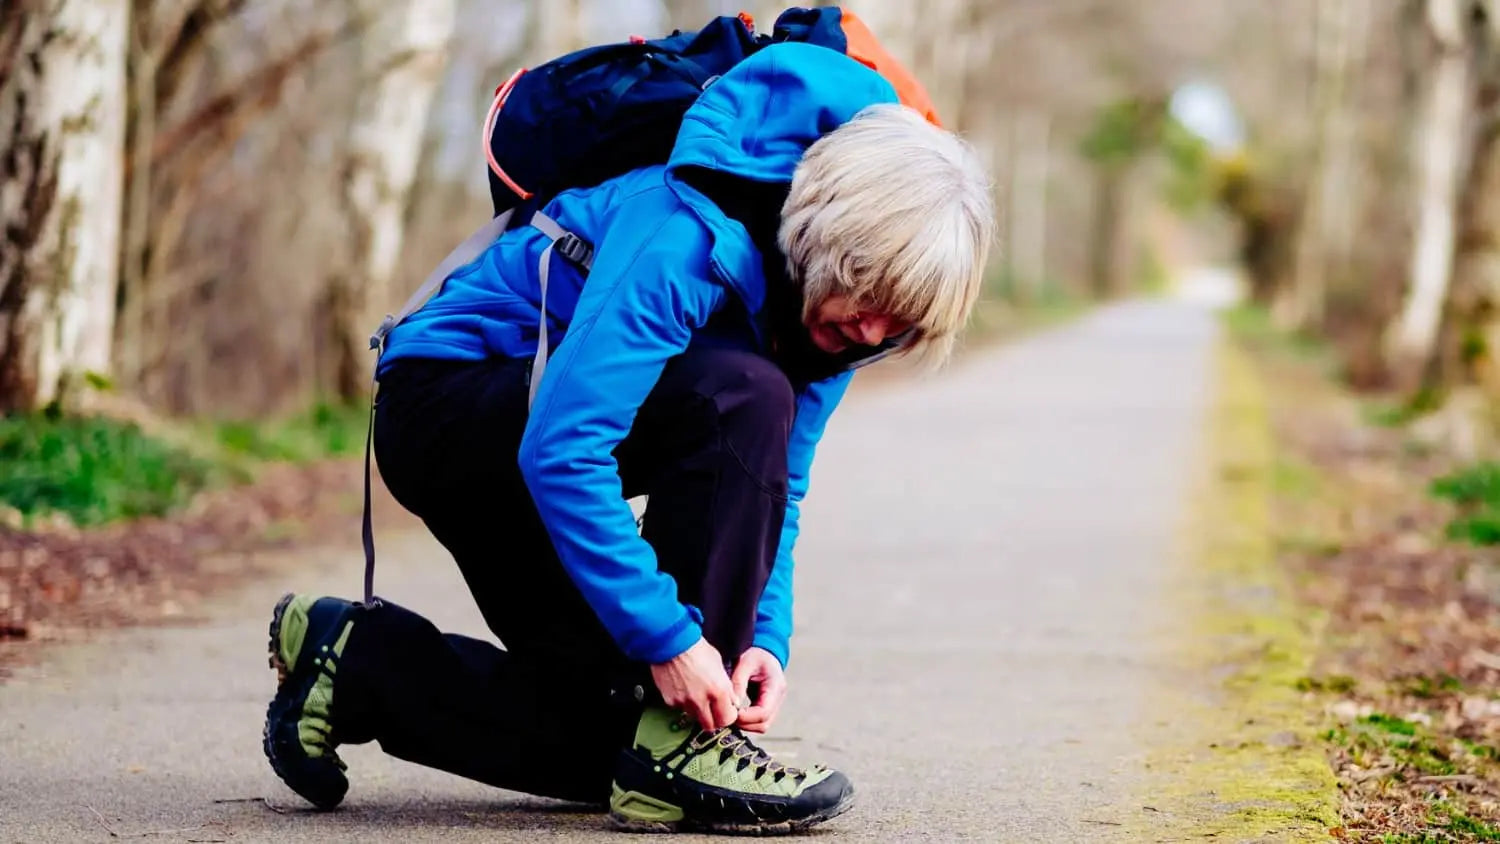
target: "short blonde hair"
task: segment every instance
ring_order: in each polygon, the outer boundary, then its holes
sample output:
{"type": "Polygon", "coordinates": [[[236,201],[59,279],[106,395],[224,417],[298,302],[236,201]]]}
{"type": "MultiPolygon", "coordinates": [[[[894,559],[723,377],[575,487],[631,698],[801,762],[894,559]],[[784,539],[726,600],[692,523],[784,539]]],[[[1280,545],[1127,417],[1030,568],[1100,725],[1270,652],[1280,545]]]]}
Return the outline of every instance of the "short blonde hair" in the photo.
{"type": "Polygon", "coordinates": [[[862,109],[853,119],[814,143],[797,166],[782,214],[778,243],[787,257],[789,274],[802,286],[805,319],[833,294],[844,294],[862,306],[913,324],[913,339],[901,353],[915,355],[929,363],[945,362],[978,297],[996,227],[991,183],[972,148],[957,135],[928,123],[917,111],[901,105],[883,104],[862,109]]]}

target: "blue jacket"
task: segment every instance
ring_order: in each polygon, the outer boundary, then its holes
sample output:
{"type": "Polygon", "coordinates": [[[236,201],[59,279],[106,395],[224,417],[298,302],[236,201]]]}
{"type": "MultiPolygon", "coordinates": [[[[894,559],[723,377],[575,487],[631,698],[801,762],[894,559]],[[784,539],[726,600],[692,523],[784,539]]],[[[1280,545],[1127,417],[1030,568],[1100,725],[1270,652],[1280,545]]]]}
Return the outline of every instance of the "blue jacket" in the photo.
{"type": "MultiPolygon", "coordinates": [[[[786,184],[807,147],[869,104],[898,102],[895,90],[881,75],[845,55],[823,47],[789,43],[769,46],[741,63],[708,88],[687,113],[668,163],[631,172],[593,188],[563,192],[542,211],[596,246],[593,268],[586,278],[561,257],[552,259],[548,293],[549,337],[555,344],[520,446],[519,467],[566,570],[622,649],[632,658],[658,664],[681,653],[701,636],[699,609],[679,603],[674,579],[659,570],[652,548],[638,535],[612,454],[669,359],[688,348],[713,314],[736,300],[751,315],[766,306],[767,284],[759,253],[745,229],[681,177],[684,167],[707,168],[739,179],[786,184]]],[[[507,232],[472,263],[453,272],[438,295],[390,333],[380,367],[411,357],[478,360],[490,356],[530,357],[536,349],[539,306],[537,264],[547,239],[529,225],[507,232]]],[[[844,372],[801,389],[789,449],[789,500],[773,573],[759,601],[754,642],[787,663],[792,611],[792,553],[815,446],[852,376],[844,372]]]]}

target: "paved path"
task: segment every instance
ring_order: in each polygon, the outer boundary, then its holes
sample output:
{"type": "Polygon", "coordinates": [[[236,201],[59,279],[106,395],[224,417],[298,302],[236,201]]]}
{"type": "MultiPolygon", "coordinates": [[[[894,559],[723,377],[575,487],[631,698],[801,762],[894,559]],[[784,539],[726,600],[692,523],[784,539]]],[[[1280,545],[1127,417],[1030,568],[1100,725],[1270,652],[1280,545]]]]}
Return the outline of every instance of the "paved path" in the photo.
{"type": "MultiPolygon", "coordinates": [[[[862,794],[856,809],[824,829],[843,840],[1093,841],[1128,811],[1141,750],[1132,739],[1156,677],[1148,627],[1173,616],[1160,602],[1205,402],[1214,324],[1202,306],[1154,301],[1114,306],[1060,330],[970,358],[943,377],[923,384],[862,392],[837,414],[815,468],[801,551],[790,702],[773,748],[799,761],[828,760],[849,770],[862,794]]],[[[284,587],[349,593],[359,585],[356,547],[313,560],[290,560],[287,577],[216,600],[201,627],[128,631],[94,644],[58,649],[45,664],[0,687],[0,842],[104,841],[115,835],[149,841],[515,841],[546,837],[605,841],[600,818],[389,760],[374,745],[346,748],[353,788],[340,812],[310,813],[272,776],[258,749],[261,715],[273,681],[263,653],[267,611],[284,587]]],[[[380,591],[458,631],[484,634],[450,561],[423,536],[386,538],[380,591]]]]}

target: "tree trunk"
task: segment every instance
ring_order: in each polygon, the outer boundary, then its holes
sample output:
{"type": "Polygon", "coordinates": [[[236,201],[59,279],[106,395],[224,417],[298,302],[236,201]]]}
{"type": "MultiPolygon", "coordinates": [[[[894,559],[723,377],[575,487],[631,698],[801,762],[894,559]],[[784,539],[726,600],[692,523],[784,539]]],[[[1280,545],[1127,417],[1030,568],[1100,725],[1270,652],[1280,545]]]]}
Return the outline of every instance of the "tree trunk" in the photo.
{"type": "Polygon", "coordinates": [[[1443,384],[1455,384],[1473,378],[1490,396],[1500,395],[1500,19],[1493,14],[1500,11],[1500,1],[1488,0],[1489,28],[1482,33],[1478,55],[1475,103],[1478,116],[1470,167],[1462,188],[1452,287],[1437,360],[1432,369],[1432,377],[1443,384]]]}
{"type": "Polygon", "coordinates": [[[328,310],[338,342],[332,378],[334,391],[340,399],[353,400],[367,392],[372,364],[367,340],[383,313],[395,310],[408,289],[394,290],[393,277],[403,243],[407,204],[420,159],[429,110],[440,84],[456,14],[455,0],[407,0],[383,14],[369,35],[367,71],[372,78],[358,108],[349,143],[350,153],[344,172],[344,203],[350,226],[350,261],[330,280],[328,310]]]}
{"type": "Polygon", "coordinates": [[[1470,46],[1467,21],[1469,4],[1463,0],[1427,0],[1426,23],[1435,51],[1424,86],[1422,111],[1416,128],[1417,220],[1407,296],[1389,338],[1387,353],[1392,372],[1399,383],[1409,387],[1420,377],[1435,350],[1454,260],[1458,179],[1464,169],[1469,137],[1468,121],[1471,101],[1470,46]]]}
{"type": "Polygon", "coordinates": [[[1351,84],[1363,59],[1369,16],[1368,0],[1318,0],[1315,100],[1314,110],[1318,127],[1316,163],[1297,241],[1292,281],[1272,309],[1277,322],[1284,329],[1315,329],[1323,321],[1329,283],[1346,278],[1353,252],[1353,210],[1358,207],[1356,168],[1357,149],[1355,96],[1351,84]]]}
{"type": "Polygon", "coordinates": [[[124,53],[129,0],[62,0],[44,6],[37,0],[19,0],[0,12],[0,159],[5,161],[4,179],[0,181],[0,230],[5,233],[0,255],[0,411],[32,408],[68,398],[88,374],[109,375],[122,196],[125,93],[124,53]]]}

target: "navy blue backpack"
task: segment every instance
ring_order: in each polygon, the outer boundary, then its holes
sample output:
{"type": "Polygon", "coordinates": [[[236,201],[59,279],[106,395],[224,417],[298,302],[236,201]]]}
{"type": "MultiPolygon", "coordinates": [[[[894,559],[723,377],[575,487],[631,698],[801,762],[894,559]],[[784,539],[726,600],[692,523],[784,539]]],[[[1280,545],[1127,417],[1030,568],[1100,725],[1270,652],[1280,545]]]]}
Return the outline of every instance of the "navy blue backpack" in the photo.
{"type": "Polygon", "coordinates": [[[728,70],[766,45],[783,41],[807,42],[844,52],[847,44],[838,7],[792,8],[780,14],[771,34],[757,34],[748,15],[718,17],[696,32],[677,31],[660,39],[633,38],[627,42],[591,47],[561,56],[533,69],[521,69],[498,89],[484,128],[490,190],[496,216],[529,200],[544,201],[567,188],[592,186],[633,169],[667,161],[684,114],[700,93],[728,70]]]}

